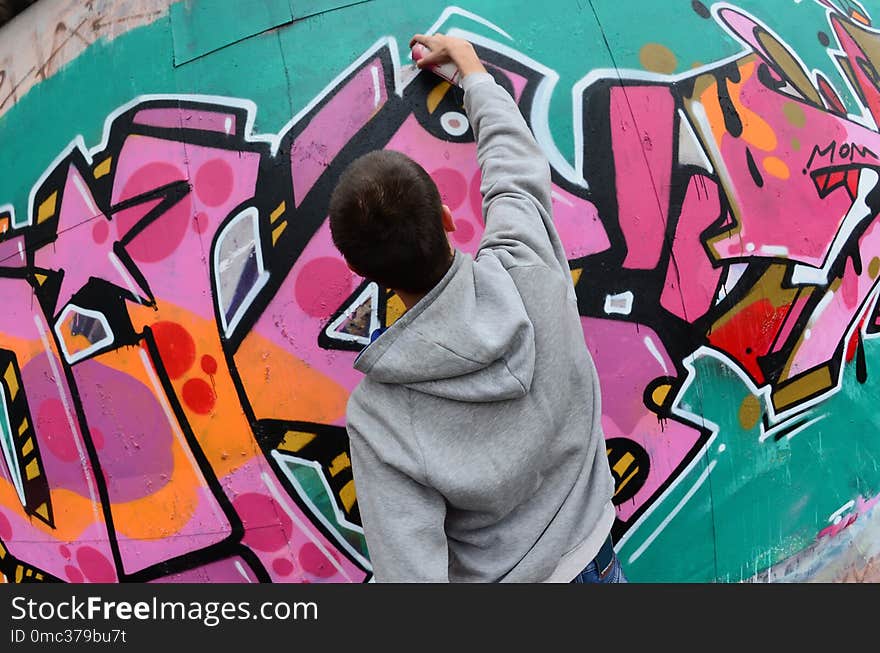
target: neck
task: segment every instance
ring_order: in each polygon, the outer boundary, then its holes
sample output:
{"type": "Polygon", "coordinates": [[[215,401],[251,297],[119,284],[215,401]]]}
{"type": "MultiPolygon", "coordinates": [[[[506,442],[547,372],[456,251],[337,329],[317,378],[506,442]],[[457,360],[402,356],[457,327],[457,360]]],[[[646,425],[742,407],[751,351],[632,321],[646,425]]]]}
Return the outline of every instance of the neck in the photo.
{"type": "Polygon", "coordinates": [[[404,291],[396,290],[395,292],[400,298],[407,310],[409,310],[428,293],[409,293],[404,291]]]}

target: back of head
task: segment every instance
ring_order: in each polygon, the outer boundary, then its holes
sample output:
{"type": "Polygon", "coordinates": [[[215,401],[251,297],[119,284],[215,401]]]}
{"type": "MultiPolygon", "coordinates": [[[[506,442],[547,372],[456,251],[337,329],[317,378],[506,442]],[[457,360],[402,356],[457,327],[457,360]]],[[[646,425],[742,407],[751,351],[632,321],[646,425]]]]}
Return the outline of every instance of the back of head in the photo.
{"type": "Polygon", "coordinates": [[[402,153],[390,150],[378,150],[362,156],[349,165],[343,173],[332,194],[329,209],[330,227],[333,241],[350,266],[359,274],[386,287],[411,293],[426,293],[438,283],[450,266],[452,255],[443,225],[441,199],[435,183],[420,165],[402,153]]]}

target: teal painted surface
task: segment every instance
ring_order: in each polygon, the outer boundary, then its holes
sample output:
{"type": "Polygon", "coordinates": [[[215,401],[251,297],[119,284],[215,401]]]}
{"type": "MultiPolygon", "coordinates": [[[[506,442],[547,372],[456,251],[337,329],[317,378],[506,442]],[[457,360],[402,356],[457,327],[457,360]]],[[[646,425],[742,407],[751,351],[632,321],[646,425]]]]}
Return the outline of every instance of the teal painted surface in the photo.
{"type": "Polygon", "coordinates": [[[231,44],[269,29],[291,22],[293,18],[289,0],[248,0],[232,2],[225,0],[185,0],[171,6],[169,13],[173,37],[175,65],[180,65],[231,44]]]}
{"type": "MultiPolygon", "coordinates": [[[[378,0],[342,7],[346,3],[255,0],[249,11],[230,11],[231,3],[202,1],[191,6],[180,2],[155,23],[93,47],[31,91],[0,119],[0,143],[14,143],[14,155],[0,155],[0,204],[12,203],[18,225],[27,222],[28,195],[36,180],[78,134],[90,148],[100,142],[106,118],[138,95],[204,95],[248,99],[256,106],[254,133],[277,134],[342,72],[383,37],[395,38],[404,64],[410,35],[428,30],[447,7],[446,3],[378,0]],[[291,17],[312,16],[290,23],[291,17]]],[[[706,427],[707,441],[623,537],[618,549],[627,574],[634,581],[732,582],[749,578],[809,547],[840,515],[847,519],[880,492],[880,438],[876,437],[880,415],[876,412],[878,342],[866,337],[863,346],[868,369],[867,380],[857,380],[855,361],[845,361],[839,388],[802,413],[800,424],[812,423],[790,436],[762,438],[760,424],[745,430],[738,415],[745,399],[754,394],[733,366],[708,356],[697,357],[676,405],[690,422],[706,427]]],[[[593,71],[603,71],[608,78],[643,76],[642,47],[658,43],[675,56],[674,74],[734,57],[745,47],[713,21],[699,16],[688,2],[640,2],[555,0],[548,2],[477,0],[458,5],[482,20],[459,14],[449,15],[441,29],[459,28],[496,42],[523,60],[534,61],[558,75],[547,110],[550,133],[562,157],[573,166],[577,160],[572,88],[593,71]]],[[[762,21],[812,70],[824,72],[851,113],[863,110],[816,35],[832,35],[824,8],[815,2],[781,3],[741,0],[732,4],[762,21]]],[[[300,470],[299,477],[315,496],[321,495],[317,477],[300,470]]],[[[328,498],[322,496],[315,502],[326,519],[332,515],[328,498]]],[[[347,532],[349,544],[363,550],[363,541],[347,532]]],[[[689,353],[706,343],[695,340],[689,353]]],[[[865,3],[879,17],[880,7],[865,3]]]]}

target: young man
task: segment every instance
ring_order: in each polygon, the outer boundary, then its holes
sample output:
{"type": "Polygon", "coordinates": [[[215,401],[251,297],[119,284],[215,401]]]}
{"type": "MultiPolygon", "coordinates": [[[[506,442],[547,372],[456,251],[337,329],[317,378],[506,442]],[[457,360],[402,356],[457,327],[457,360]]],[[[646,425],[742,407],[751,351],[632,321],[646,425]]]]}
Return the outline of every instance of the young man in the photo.
{"type": "Polygon", "coordinates": [[[354,367],[366,375],[348,400],[347,421],[359,506],[377,582],[614,582],[623,579],[609,536],[615,513],[611,501],[614,488],[602,435],[598,377],[585,344],[567,260],[552,221],[550,168],[512,98],[486,71],[469,42],[439,34],[412,37],[431,51],[418,66],[454,62],[462,76],[466,111],[476,138],[486,228],[475,259],[453,249],[446,234],[454,230],[453,217],[428,174],[410,158],[394,151],[376,151],[358,159],[344,172],[330,200],[330,226],[334,242],[354,272],[396,291],[408,310],[358,356],[354,367]]]}

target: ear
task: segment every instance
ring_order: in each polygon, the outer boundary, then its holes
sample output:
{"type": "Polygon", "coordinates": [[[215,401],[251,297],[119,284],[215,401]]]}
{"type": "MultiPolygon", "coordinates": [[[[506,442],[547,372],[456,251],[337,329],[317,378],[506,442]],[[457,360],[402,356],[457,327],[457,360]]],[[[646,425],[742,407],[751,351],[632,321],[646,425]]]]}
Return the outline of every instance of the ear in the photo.
{"type": "Polygon", "coordinates": [[[447,205],[443,204],[442,207],[442,223],[445,231],[450,233],[456,230],[454,219],[452,213],[450,209],[447,205]]]}

